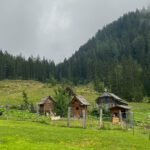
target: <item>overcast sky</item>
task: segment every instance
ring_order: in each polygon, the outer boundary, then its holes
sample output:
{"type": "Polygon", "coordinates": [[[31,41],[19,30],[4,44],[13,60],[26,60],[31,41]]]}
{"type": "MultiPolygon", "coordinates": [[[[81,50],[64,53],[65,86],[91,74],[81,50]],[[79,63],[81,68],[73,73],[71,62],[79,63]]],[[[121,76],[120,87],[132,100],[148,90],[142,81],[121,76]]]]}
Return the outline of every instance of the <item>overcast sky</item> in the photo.
{"type": "Polygon", "coordinates": [[[0,0],[0,49],[6,50],[12,54],[17,55],[21,53],[23,56],[27,57],[31,55],[36,56],[39,54],[41,57],[45,56],[46,58],[54,60],[57,63],[70,56],[82,45],[90,38],[95,35],[95,33],[105,25],[110,23],[129,11],[135,11],[137,7],[140,9],[149,5],[150,1],[148,0],[0,0]]]}

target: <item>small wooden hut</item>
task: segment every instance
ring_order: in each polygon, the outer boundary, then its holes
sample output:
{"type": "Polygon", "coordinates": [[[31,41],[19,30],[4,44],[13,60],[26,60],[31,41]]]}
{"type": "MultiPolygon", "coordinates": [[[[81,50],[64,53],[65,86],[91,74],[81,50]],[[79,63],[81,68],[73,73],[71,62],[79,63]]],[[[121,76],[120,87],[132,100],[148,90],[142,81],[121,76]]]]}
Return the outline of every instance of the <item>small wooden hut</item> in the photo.
{"type": "Polygon", "coordinates": [[[72,113],[74,118],[81,118],[82,116],[82,112],[84,109],[87,115],[87,106],[89,106],[90,105],[87,100],[86,100],[81,96],[74,96],[70,103],[70,104],[72,107],[72,113]]]}
{"type": "Polygon", "coordinates": [[[42,113],[46,115],[46,113],[48,113],[53,114],[55,101],[53,99],[51,96],[47,96],[43,98],[42,98],[40,102],[38,104],[40,108],[39,107],[40,113],[42,113]]]}
{"type": "Polygon", "coordinates": [[[123,105],[117,105],[115,106],[110,108],[110,112],[112,121],[113,123],[117,123],[120,122],[120,115],[119,117],[120,113],[119,115],[120,111],[121,113],[122,120],[125,120],[127,115],[127,113],[130,109],[130,107],[123,105]]]}

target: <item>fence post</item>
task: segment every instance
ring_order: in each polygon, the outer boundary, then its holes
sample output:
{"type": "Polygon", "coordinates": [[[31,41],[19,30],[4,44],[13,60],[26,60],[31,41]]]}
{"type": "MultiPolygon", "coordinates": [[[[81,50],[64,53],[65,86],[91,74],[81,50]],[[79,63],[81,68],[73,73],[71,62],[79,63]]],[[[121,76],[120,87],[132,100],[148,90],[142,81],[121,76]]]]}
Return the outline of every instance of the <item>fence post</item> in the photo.
{"type": "Polygon", "coordinates": [[[67,122],[67,126],[70,127],[70,113],[71,107],[68,107],[68,113],[67,122]]]}
{"type": "Polygon", "coordinates": [[[121,128],[123,128],[122,119],[122,114],[120,109],[119,112],[120,120],[121,128]]]}
{"type": "Polygon", "coordinates": [[[134,112],[132,112],[133,124],[133,136],[134,134],[134,112]]]}
{"type": "Polygon", "coordinates": [[[8,120],[9,107],[9,102],[6,106],[6,119],[8,120]]]}
{"type": "Polygon", "coordinates": [[[39,105],[37,103],[36,105],[37,117],[37,119],[35,120],[39,121],[39,105]]]}
{"type": "Polygon", "coordinates": [[[86,128],[86,114],[85,110],[82,110],[83,120],[83,128],[86,128]]]}
{"type": "Polygon", "coordinates": [[[128,116],[129,116],[127,111],[126,114],[126,132],[128,129],[128,116]]]}
{"type": "Polygon", "coordinates": [[[102,107],[101,105],[99,111],[100,111],[99,124],[99,128],[103,127],[102,126],[102,118],[103,114],[102,107]]]}

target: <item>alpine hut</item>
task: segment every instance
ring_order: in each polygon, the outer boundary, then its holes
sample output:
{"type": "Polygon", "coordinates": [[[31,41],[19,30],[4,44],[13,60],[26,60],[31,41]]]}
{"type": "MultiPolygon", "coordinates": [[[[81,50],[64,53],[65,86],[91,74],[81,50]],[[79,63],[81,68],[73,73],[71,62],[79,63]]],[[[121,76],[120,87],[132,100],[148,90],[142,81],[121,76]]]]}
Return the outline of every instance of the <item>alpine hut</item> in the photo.
{"type": "Polygon", "coordinates": [[[43,113],[45,116],[47,112],[48,113],[51,115],[53,114],[54,108],[54,104],[56,103],[51,96],[47,96],[43,98],[42,98],[40,102],[38,103],[39,107],[40,113],[43,113]]]}
{"type": "Polygon", "coordinates": [[[130,107],[129,107],[127,102],[123,101],[121,98],[116,95],[112,93],[110,93],[106,91],[96,99],[96,103],[100,106],[104,105],[106,110],[110,110],[110,114],[113,122],[117,122],[121,121],[119,119],[120,116],[119,115],[120,112],[122,115],[122,119],[125,119],[126,118],[126,114],[130,109],[130,107]]]}
{"type": "Polygon", "coordinates": [[[72,107],[72,113],[74,118],[81,118],[82,116],[82,112],[84,109],[87,115],[87,106],[89,106],[90,105],[88,101],[81,96],[74,96],[70,103],[70,104],[72,107]]]}

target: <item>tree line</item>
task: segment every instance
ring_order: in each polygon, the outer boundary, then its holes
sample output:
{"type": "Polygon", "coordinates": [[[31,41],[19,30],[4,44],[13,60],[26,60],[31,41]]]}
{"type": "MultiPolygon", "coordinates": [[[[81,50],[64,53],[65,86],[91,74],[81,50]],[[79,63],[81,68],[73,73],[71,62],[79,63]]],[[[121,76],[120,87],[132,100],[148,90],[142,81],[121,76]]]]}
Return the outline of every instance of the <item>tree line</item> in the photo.
{"type": "Polygon", "coordinates": [[[52,76],[53,77],[54,77],[55,71],[55,64],[54,62],[49,60],[49,61],[44,58],[41,61],[40,57],[34,58],[35,57],[30,57],[26,60],[25,58],[20,55],[21,56],[13,56],[7,52],[2,52],[2,49],[0,52],[0,80],[5,79],[15,79],[32,80],[36,80],[44,82],[52,76]]]}

